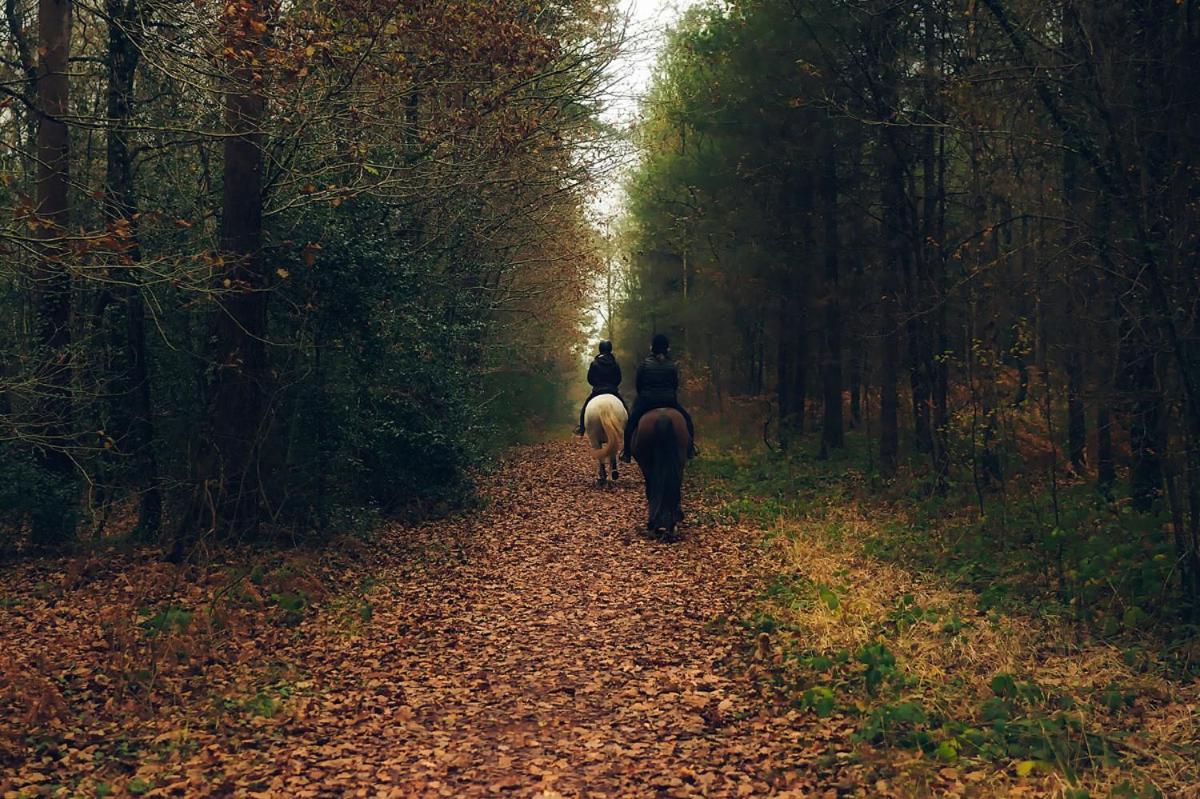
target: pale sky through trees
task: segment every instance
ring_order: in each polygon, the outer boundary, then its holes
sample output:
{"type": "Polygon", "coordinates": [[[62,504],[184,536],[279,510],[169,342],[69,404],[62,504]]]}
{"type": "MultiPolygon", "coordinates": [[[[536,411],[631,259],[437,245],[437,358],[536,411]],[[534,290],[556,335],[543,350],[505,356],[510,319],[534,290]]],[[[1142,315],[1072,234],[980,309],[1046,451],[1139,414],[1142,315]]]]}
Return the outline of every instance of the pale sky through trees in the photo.
{"type": "MultiPolygon", "coordinates": [[[[609,90],[603,120],[626,133],[636,120],[641,100],[650,85],[655,64],[665,40],[666,31],[688,7],[697,4],[699,0],[627,0],[624,10],[628,20],[627,41],[622,53],[611,65],[609,90]]],[[[620,166],[602,178],[593,207],[598,221],[601,225],[619,214],[622,201],[620,183],[630,160],[626,157],[620,159],[620,166]]]]}
{"type": "MultiPolygon", "coordinates": [[[[650,85],[656,63],[665,41],[667,31],[689,7],[698,4],[702,0],[627,0],[624,10],[628,25],[621,55],[611,63],[603,120],[625,134],[611,144],[621,151],[613,155],[613,167],[599,178],[591,206],[591,213],[595,224],[607,238],[612,224],[622,214],[624,201],[622,182],[634,162],[635,153],[630,146],[628,136],[638,117],[642,100],[650,85]]],[[[605,289],[606,278],[601,275],[596,278],[595,301],[590,310],[589,325],[595,331],[606,330],[607,303],[613,299],[605,289]]],[[[585,361],[592,353],[590,348],[584,348],[585,361]]]]}

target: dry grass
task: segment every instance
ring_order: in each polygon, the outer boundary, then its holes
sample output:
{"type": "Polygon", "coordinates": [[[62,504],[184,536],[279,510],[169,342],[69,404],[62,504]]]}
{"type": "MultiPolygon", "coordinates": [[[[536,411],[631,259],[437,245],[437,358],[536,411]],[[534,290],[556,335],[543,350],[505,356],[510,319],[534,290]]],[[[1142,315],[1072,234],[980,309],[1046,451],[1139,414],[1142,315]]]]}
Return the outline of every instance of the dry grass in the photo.
{"type": "MultiPolygon", "coordinates": [[[[1067,712],[1077,715],[1082,727],[1114,743],[1120,759],[1118,766],[1080,769],[1077,782],[1071,786],[1060,770],[1017,776],[1017,762],[963,758],[953,763],[922,755],[919,749],[880,749],[864,746],[862,755],[888,776],[875,786],[881,796],[1122,796],[1115,788],[1126,780],[1140,790],[1152,784],[1165,797],[1200,797],[1200,681],[1179,685],[1145,659],[1128,660],[1120,649],[1109,644],[1079,641],[1075,631],[1060,620],[980,613],[974,593],[950,589],[943,581],[861,555],[859,542],[880,534],[878,523],[855,504],[838,504],[799,520],[779,519],[773,531],[781,572],[798,574],[817,585],[835,587],[837,608],[817,600],[796,608],[773,603],[768,611],[784,619],[793,647],[822,653],[853,652],[876,640],[884,640],[907,680],[886,699],[919,702],[930,715],[985,727],[979,707],[994,694],[989,684],[997,674],[1008,673],[1019,681],[1033,681],[1050,695],[1072,696],[1077,704],[1067,712]],[[897,603],[910,594],[910,607],[936,611],[936,620],[920,619],[910,624],[896,622],[897,603]],[[1114,684],[1137,699],[1115,711],[1098,698],[1114,684]],[[962,620],[951,635],[942,625],[945,619],[962,620]],[[836,538],[826,533],[833,522],[842,531],[836,538]]],[[[863,712],[885,700],[860,692],[853,701],[863,712]]]]}

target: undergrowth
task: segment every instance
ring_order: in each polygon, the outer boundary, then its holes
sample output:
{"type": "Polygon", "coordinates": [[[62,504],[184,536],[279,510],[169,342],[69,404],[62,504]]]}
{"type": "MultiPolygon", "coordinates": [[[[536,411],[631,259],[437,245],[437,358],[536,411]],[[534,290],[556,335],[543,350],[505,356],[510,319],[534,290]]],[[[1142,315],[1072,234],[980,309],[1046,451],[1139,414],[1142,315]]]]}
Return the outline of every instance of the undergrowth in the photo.
{"type": "Polygon", "coordinates": [[[753,609],[736,622],[744,634],[753,672],[767,701],[796,711],[852,719],[863,758],[879,763],[879,773],[902,795],[999,795],[1017,789],[1064,797],[1110,796],[1125,799],[1184,795],[1199,784],[1200,731],[1195,721],[1195,630],[1184,622],[1170,590],[1169,539],[1157,517],[1133,515],[1122,503],[1096,499],[1085,485],[1058,487],[1056,508],[1035,486],[1002,502],[992,497],[981,516],[963,489],[937,498],[910,475],[885,485],[872,477],[868,441],[852,436],[847,450],[828,459],[713,448],[692,469],[719,521],[757,527],[778,565],[753,609]],[[900,769],[894,767],[898,751],[916,758],[900,769]]]}
{"type": "MultiPolygon", "coordinates": [[[[936,573],[978,593],[980,610],[996,609],[1056,617],[1078,626],[1080,636],[1139,642],[1152,636],[1182,674],[1200,674],[1200,650],[1195,644],[1200,627],[1189,620],[1189,609],[1179,603],[1173,546],[1165,515],[1134,513],[1122,498],[1106,499],[1087,483],[1060,484],[1052,494],[1046,487],[1014,478],[1007,491],[990,494],[980,514],[969,486],[951,483],[943,496],[932,490],[927,478],[914,469],[887,484],[878,479],[870,459],[871,441],[852,433],[846,449],[823,461],[803,451],[793,455],[764,451],[713,454],[695,462],[693,468],[724,518],[770,525],[780,518],[805,519],[820,517],[824,508],[843,502],[865,503],[879,520],[860,542],[865,554],[925,572],[936,573]]],[[[823,532],[832,541],[841,541],[842,533],[832,521],[823,532]]]]}

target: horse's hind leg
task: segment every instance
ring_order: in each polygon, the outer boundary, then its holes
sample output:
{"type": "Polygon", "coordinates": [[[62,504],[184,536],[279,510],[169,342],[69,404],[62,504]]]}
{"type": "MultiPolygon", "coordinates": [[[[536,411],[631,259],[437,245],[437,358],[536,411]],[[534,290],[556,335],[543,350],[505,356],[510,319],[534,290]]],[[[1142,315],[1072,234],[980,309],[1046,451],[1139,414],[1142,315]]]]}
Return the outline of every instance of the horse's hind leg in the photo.
{"type": "Polygon", "coordinates": [[[598,486],[602,488],[606,486],[607,482],[607,475],[605,466],[602,460],[599,463],[599,471],[598,486]]]}
{"type": "Polygon", "coordinates": [[[611,478],[613,482],[617,482],[619,478],[618,463],[615,456],[610,459],[611,461],[610,465],[611,471],[611,478]]]}

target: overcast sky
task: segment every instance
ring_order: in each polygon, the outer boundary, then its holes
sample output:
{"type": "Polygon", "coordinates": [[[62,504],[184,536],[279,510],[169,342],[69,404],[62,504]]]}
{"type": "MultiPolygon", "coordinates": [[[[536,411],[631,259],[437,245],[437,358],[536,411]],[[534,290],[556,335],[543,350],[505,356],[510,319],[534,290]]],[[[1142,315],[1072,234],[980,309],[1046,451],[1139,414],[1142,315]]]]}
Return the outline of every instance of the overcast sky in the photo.
{"type": "MultiPolygon", "coordinates": [[[[625,130],[636,120],[639,104],[649,86],[655,63],[664,42],[664,34],[682,12],[701,0],[622,0],[629,21],[627,44],[622,54],[610,67],[609,96],[603,116],[606,121],[625,130]]],[[[620,184],[621,170],[609,174],[600,187],[593,207],[599,221],[619,214],[621,206],[620,184]]]]}
{"type": "MultiPolygon", "coordinates": [[[[627,131],[637,118],[641,101],[649,87],[656,62],[665,40],[665,33],[686,9],[705,0],[621,0],[628,19],[626,43],[621,55],[610,66],[603,119],[620,130],[627,131]]],[[[600,178],[590,208],[594,224],[602,229],[622,215],[624,202],[621,182],[632,163],[633,153],[622,146],[615,166],[600,178]]],[[[597,276],[590,313],[589,333],[605,331],[605,312],[601,277],[597,276]]],[[[593,353],[589,346],[581,353],[586,361],[593,353]]]]}

